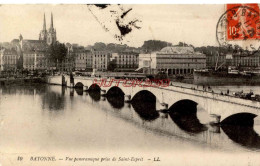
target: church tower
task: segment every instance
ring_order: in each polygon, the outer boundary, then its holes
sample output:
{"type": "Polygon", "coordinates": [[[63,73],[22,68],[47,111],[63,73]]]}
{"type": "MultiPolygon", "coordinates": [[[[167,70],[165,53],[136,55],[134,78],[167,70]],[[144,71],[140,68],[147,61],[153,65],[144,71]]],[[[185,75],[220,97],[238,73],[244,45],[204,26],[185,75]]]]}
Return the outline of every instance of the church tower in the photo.
{"type": "Polygon", "coordinates": [[[53,26],[53,15],[51,12],[51,22],[50,27],[48,31],[47,38],[47,44],[50,45],[55,42],[56,42],[56,31],[53,26]]]}
{"type": "Polygon", "coordinates": [[[47,34],[46,25],[45,12],[44,14],[43,27],[43,28],[40,33],[39,36],[39,40],[44,41],[46,42],[47,40],[47,34]]]}

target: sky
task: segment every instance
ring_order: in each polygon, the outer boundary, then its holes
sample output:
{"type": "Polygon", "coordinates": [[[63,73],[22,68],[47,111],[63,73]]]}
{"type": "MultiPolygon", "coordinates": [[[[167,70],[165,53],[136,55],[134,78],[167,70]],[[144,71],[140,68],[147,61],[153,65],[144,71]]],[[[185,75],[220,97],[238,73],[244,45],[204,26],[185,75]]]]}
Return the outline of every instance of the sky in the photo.
{"type": "Polygon", "coordinates": [[[24,39],[38,39],[43,26],[43,15],[46,14],[47,30],[50,25],[51,12],[53,13],[54,21],[54,26],[57,32],[57,39],[62,42],[76,43],[85,46],[92,45],[96,42],[126,44],[130,46],[140,47],[145,40],[161,40],[173,43],[183,42],[197,46],[218,45],[216,38],[216,27],[218,20],[225,11],[225,5],[221,4],[209,5],[178,5],[174,4],[168,5],[128,5],[124,4],[119,7],[115,5],[110,6],[103,10],[95,6],[81,5],[64,5],[0,5],[0,42],[9,42],[13,39],[17,38],[21,33],[24,39]],[[114,19],[115,15],[111,14],[111,10],[121,13],[130,10],[124,18],[123,22],[138,20],[135,25],[141,29],[133,27],[132,31],[124,36],[120,42],[114,35],[120,35],[120,32],[116,26],[114,19]]]}

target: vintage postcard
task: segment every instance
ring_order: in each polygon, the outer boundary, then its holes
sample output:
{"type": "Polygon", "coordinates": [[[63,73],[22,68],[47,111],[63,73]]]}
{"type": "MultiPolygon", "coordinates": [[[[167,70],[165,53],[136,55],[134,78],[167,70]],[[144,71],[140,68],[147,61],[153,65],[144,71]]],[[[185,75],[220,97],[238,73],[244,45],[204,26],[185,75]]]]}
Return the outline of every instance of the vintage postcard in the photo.
{"type": "Polygon", "coordinates": [[[260,4],[254,3],[198,4],[60,4],[1,4],[0,9],[0,166],[152,166],[231,166],[260,166],[260,160],[260,4]]]}

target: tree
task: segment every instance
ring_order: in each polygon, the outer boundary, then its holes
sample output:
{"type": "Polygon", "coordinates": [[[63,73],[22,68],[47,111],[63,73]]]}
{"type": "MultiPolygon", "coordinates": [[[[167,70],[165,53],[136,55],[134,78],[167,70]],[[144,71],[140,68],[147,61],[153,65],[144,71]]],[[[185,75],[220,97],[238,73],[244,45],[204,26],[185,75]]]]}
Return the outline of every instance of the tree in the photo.
{"type": "Polygon", "coordinates": [[[144,41],[144,44],[142,46],[142,50],[144,50],[146,52],[159,51],[163,48],[168,46],[172,46],[172,43],[164,42],[166,41],[154,40],[147,40],[149,41],[144,41]]]}
{"type": "Polygon", "coordinates": [[[96,42],[93,47],[94,49],[98,51],[102,51],[106,50],[106,44],[101,42],[96,42]]]}
{"type": "Polygon", "coordinates": [[[23,54],[20,48],[20,47],[17,46],[17,62],[16,66],[18,70],[22,71],[23,69],[23,54]]]}
{"type": "Polygon", "coordinates": [[[107,50],[114,51],[116,48],[116,44],[112,43],[108,43],[110,44],[107,44],[106,48],[107,50]]]}
{"type": "Polygon", "coordinates": [[[194,49],[194,46],[190,44],[188,44],[184,42],[180,42],[176,45],[174,46],[180,46],[189,47],[193,47],[194,49]]]}
{"type": "Polygon", "coordinates": [[[114,58],[113,60],[109,62],[107,69],[109,71],[114,71],[116,67],[116,61],[114,58]]]}
{"type": "Polygon", "coordinates": [[[54,42],[56,43],[51,44],[48,48],[47,53],[47,57],[50,61],[51,62],[55,64],[56,68],[57,68],[59,63],[64,59],[67,54],[67,49],[64,43],[54,42]]]}

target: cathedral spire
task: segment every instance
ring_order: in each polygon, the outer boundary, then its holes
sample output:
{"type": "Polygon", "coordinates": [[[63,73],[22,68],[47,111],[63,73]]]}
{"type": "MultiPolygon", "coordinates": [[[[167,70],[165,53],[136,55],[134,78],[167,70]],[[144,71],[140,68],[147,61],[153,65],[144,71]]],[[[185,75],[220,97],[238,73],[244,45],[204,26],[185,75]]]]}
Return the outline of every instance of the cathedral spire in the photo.
{"type": "Polygon", "coordinates": [[[55,42],[56,42],[56,30],[54,29],[53,22],[53,15],[51,12],[51,22],[50,27],[47,33],[47,44],[49,45],[55,42]]]}
{"type": "Polygon", "coordinates": [[[46,30],[46,25],[45,12],[44,15],[44,19],[43,26],[43,30],[46,30]]]}
{"type": "Polygon", "coordinates": [[[53,14],[51,12],[51,23],[50,28],[53,28],[53,14]]]}
{"type": "Polygon", "coordinates": [[[46,30],[46,23],[45,14],[44,12],[44,17],[43,30],[46,30]]]}

